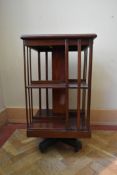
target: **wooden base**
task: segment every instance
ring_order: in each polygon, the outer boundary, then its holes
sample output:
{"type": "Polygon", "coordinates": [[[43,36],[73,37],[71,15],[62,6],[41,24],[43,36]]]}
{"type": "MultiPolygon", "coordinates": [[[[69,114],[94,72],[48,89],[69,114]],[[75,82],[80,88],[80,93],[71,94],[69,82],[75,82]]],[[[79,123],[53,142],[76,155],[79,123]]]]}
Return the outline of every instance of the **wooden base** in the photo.
{"type": "Polygon", "coordinates": [[[42,153],[46,152],[49,147],[54,145],[59,142],[61,142],[70,146],[73,147],[75,152],[79,151],[82,147],[82,145],[80,141],[76,139],[70,138],[69,139],[65,138],[58,138],[60,139],[56,138],[50,138],[46,139],[39,144],[39,148],[42,153]]]}

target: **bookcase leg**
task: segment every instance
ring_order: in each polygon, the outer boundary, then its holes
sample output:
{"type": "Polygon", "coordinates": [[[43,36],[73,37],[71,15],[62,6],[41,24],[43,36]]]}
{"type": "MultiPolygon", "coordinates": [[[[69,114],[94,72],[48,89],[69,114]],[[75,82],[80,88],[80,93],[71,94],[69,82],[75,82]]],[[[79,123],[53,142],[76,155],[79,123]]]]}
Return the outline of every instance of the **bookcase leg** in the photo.
{"type": "Polygon", "coordinates": [[[63,138],[65,139],[61,139],[61,143],[62,142],[74,148],[74,151],[77,152],[82,148],[82,144],[80,140],[74,138],[72,139],[73,138],[69,139],[63,138]]]}
{"type": "Polygon", "coordinates": [[[47,148],[57,143],[58,141],[58,139],[54,138],[47,138],[49,139],[44,139],[39,145],[39,149],[42,153],[46,152],[47,148]]]}
{"type": "Polygon", "coordinates": [[[44,139],[39,145],[39,149],[41,153],[43,153],[47,151],[47,150],[50,146],[54,146],[56,143],[61,142],[70,146],[73,147],[75,152],[78,152],[81,148],[82,150],[82,144],[80,140],[73,138],[47,138],[49,139],[44,139]]]}

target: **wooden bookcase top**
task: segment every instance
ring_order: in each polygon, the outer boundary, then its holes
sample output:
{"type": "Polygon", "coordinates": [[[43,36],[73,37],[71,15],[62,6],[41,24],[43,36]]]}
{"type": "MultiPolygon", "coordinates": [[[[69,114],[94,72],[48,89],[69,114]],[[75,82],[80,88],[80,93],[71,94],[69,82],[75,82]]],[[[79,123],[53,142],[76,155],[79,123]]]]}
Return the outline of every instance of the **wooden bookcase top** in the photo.
{"type": "Polygon", "coordinates": [[[36,35],[23,35],[22,34],[21,39],[25,40],[29,40],[32,39],[30,40],[34,39],[32,40],[41,39],[93,39],[97,37],[97,35],[95,34],[42,34],[38,35],[34,34],[36,35]]]}

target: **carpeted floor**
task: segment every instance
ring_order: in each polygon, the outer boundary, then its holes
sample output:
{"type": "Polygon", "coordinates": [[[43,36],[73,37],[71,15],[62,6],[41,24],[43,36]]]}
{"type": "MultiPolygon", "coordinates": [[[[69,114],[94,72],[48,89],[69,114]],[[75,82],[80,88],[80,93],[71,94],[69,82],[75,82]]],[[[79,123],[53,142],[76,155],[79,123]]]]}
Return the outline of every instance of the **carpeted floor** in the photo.
{"type": "Polygon", "coordinates": [[[92,138],[90,139],[82,139],[83,148],[80,152],[76,153],[73,152],[72,148],[64,145],[56,145],[56,147],[50,148],[47,152],[43,154],[38,150],[38,146],[40,139],[36,138],[27,138],[26,135],[25,129],[17,129],[10,137],[0,149],[0,175],[117,175],[117,131],[93,131],[92,138]]]}

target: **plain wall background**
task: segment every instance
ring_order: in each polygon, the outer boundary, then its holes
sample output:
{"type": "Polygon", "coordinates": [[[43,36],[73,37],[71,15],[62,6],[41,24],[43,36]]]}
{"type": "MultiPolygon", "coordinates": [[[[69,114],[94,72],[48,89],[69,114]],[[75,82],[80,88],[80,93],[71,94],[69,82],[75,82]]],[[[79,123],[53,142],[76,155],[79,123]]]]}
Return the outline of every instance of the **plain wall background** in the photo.
{"type": "MultiPolygon", "coordinates": [[[[2,63],[1,54],[0,56],[0,112],[2,112],[5,108],[3,96],[3,91],[2,87],[1,74],[2,63]]],[[[1,52],[1,48],[0,50],[1,52]]]]}
{"type": "Polygon", "coordinates": [[[117,33],[116,35],[117,27],[117,0],[89,0],[91,1],[83,0],[8,0],[0,0],[0,61],[1,77],[2,91],[4,92],[0,92],[0,108],[3,107],[3,101],[1,97],[1,93],[3,94],[4,102],[6,107],[24,107],[25,103],[24,98],[24,90],[23,67],[23,50],[22,41],[19,37],[23,34],[53,34],[68,33],[72,34],[77,33],[95,33],[99,36],[94,42],[94,53],[93,68],[92,91],[92,109],[117,109],[117,33]]]}
{"type": "Polygon", "coordinates": [[[1,77],[0,80],[0,112],[5,109],[3,97],[3,93],[1,83],[1,77]]]}

